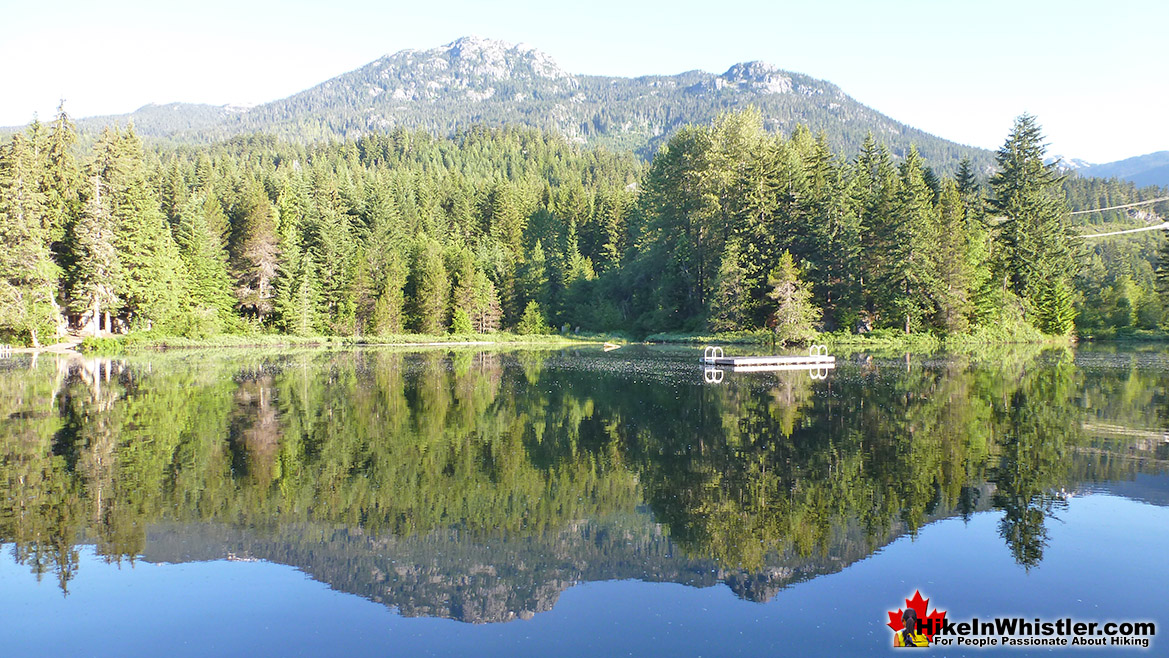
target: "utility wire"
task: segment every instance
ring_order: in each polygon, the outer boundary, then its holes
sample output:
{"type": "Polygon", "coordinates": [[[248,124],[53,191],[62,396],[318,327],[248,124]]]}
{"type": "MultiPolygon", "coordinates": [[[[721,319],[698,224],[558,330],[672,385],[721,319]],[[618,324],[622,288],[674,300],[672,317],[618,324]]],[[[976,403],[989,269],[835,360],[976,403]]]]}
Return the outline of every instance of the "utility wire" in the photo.
{"type": "Polygon", "coordinates": [[[1159,224],[1150,226],[1118,231],[1095,234],[1082,235],[1081,238],[1095,238],[1118,235],[1134,233],[1153,230],[1164,229],[1169,229],[1169,222],[1164,222],[1159,224]]]}
{"type": "Polygon", "coordinates": [[[1074,215],[1087,214],[1112,210],[1129,208],[1156,203],[1169,200],[1168,196],[1159,198],[1122,205],[1090,210],[1085,210],[1070,212],[1069,215],[1074,215]]]}

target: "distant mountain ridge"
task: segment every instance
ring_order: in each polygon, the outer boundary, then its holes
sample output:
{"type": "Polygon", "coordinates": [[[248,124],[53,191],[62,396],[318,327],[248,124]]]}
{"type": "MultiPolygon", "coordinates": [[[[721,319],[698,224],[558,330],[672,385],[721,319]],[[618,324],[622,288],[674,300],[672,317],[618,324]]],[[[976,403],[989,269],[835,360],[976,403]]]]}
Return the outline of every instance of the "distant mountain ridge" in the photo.
{"type": "Polygon", "coordinates": [[[1101,178],[1118,178],[1129,181],[1139,186],[1157,185],[1162,186],[1169,186],[1169,151],[1159,151],[1114,162],[1087,166],[1078,170],[1079,175],[1101,178]]]}
{"type": "Polygon", "coordinates": [[[81,130],[93,132],[112,122],[133,122],[141,135],[182,143],[205,143],[259,131],[297,142],[351,138],[373,131],[420,128],[443,136],[474,125],[520,124],[555,132],[580,143],[632,150],[648,158],[683,124],[707,124],[721,113],[753,106],[760,110],[769,129],[788,132],[803,124],[814,132],[825,131],[834,150],[852,155],[870,131],[900,156],[914,143],[931,165],[950,172],[962,157],[970,156],[981,169],[990,168],[992,152],[951,142],[900,123],[852,99],[834,84],[760,62],[737,63],[720,75],[701,71],[629,78],[572,74],[558,65],[552,58],[531,46],[467,36],[435,49],[399,51],[286,98],[248,108],[177,103],[146,106],[130,114],[79,119],[81,130]]]}

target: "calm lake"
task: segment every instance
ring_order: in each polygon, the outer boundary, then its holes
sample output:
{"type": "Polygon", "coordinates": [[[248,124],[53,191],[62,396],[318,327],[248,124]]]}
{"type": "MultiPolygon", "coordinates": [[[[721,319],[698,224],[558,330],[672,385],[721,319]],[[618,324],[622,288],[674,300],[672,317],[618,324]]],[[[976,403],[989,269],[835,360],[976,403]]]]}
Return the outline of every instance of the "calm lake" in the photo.
{"type": "MultiPolygon", "coordinates": [[[[0,361],[0,655],[670,655],[865,655],[892,650],[893,632],[885,623],[918,591],[952,619],[1008,617],[1169,622],[1169,356],[1160,348],[999,349],[975,356],[841,355],[831,372],[725,372],[715,384],[698,363],[701,349],[626,347],[610,353],[590,346],[564,349],[463,349],[173,353],[115,359],[15,358],[0,361]]],[[[1075,655],[1117,655],[1108,647],[1076,650],[1075,655]]],[[[1152,653],[1169,650],[1169,638],[1155,637],[1152,653]]]]}

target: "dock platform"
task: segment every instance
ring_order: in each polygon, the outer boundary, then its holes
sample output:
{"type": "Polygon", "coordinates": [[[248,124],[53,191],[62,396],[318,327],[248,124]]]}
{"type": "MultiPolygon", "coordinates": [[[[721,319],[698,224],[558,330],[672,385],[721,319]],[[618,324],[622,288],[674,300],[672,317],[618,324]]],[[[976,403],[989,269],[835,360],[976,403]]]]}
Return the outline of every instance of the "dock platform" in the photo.
{"type": "Polygon", "coordinates": [[[737,371],[759,371],[810,368],[835,368],[835,357],[827,354],[827,347],[822,345],[812,345],[807,356],[750,356],[738,357],[725,355],[721,347],[705,347],[701,363],[710,366],[728,366],[733,368],[737,371]]]}

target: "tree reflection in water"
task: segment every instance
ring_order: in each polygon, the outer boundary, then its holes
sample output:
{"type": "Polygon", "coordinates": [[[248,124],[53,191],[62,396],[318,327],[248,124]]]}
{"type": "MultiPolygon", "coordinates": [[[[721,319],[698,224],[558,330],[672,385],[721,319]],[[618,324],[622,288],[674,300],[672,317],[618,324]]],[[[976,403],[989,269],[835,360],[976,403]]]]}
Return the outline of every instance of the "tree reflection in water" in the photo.
{"type": "Polygon", "coordinates": [[[791,372],[729,378],[721,386],[704,386],[689,353],[627,351],[602,357],[585,350],[313,352],[240,357],[196,355],[20,362],[0,374],[0,537],[38,577],[53,572],[65,592],[77,566],[77,545],[90,543],[108,561],[134,560],[194,528],[230,536],[273,559],[291,559],[332,584],[411,611],[484,621],[545,609],[567,583],[590,578],[635,577],[697,583],[717,577],[747,599],[765,600],[788,583],[841,567],[939,517],[971,515],[992,505],[1003,513],[999,531],[1017,562],[1028,569],[1043,560],[1047,520],[1061,508],[1066,493],[1092,481],[1122,479],[1162,468],[1163,458],[1122,437],[1110,439],[1083,427],[1155,428],[1163,424],[1166,375],[1137,365],[1082,368],[1066,349],[939,359],[906,370],[904,361],[846,360],[826,382],[791,372]],[[376,557],[392,549],[417,559],[405,572],[376,557]],[[329,564],[327,546],[344,546],[345,565],[329,564]],[[494,543],[494,559],[475,548],[494,543]]]}

